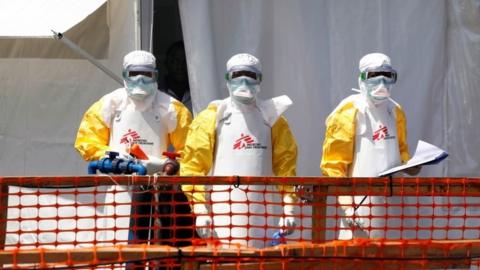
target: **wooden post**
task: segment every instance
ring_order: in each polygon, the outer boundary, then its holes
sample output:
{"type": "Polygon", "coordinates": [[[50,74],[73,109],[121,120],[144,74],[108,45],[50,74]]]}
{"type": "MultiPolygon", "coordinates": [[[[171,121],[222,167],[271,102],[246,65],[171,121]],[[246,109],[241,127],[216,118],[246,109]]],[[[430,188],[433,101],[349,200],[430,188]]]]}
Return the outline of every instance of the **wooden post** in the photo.
{"type": "Polygon", "coordinates": [[[4,250],[5,246],[6,234],[7,228],[8,196],[8,185],[4,184],[3,183],[0,178],[0,250],[4,250]]]}
{"type": "Polygon", "coordinates": [[[326,224],[327,202],[327,196],[328,186],[322,186],[315,185],[313,188],[313,194],[315,194],[312,205],[312,243],[324,243],[326,240],[326,224]]]}

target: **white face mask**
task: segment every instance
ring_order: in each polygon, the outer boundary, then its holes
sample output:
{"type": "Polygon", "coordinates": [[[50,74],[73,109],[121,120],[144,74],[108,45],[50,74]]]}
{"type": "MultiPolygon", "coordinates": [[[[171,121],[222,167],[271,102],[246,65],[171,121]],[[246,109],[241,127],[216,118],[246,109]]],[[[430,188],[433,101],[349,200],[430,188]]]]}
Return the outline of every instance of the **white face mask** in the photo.
{"type": "Polygon", "coordinates": [[[388,81],[382,76],[372,78],[368,79],[360,83],[360,88],[366,92],[368,97],[373,103],[377,105],[382,103],[387,100],[390,96],[390,91],[392,84],[388,81]]]}
{"type": "Polygon", "coordinates": [[[157,83],[149,77],[142,75],[138,75],[128,80],[124,80],[125,88],[127,92],[128,96],[136,100],[143,100],[157,91],[157,83]]]}
{"type": "Polygon", "coordinates": [[[243,104],[250,104],[254,102],[259,91],[260,91],[260,87],[258,83],[254,82],[245,77],[240,77],[227,81],[227,86],[229,90],[231,97],[235,100],[243,104]]]}

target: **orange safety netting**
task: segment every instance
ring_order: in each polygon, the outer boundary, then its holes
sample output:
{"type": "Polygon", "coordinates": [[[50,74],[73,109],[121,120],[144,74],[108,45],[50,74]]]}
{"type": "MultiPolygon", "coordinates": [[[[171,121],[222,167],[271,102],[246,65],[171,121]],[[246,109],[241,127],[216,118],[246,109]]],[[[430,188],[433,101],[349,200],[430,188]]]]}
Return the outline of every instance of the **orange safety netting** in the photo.
{"type": "Polygon", "coordinates": [[[480,252],[480,178],[337,178],[297,177],[288,178],[268,177],[165,177],[131,176],[81,176],[77,177],[0,177],[0,264],[7,268],[54,268],[142,269],[146,268],[226,269],[446,269],[478,267],[480,252]],[[205,186],[197,190],[205,199],[189,202],[179,185],[205,186]]]}

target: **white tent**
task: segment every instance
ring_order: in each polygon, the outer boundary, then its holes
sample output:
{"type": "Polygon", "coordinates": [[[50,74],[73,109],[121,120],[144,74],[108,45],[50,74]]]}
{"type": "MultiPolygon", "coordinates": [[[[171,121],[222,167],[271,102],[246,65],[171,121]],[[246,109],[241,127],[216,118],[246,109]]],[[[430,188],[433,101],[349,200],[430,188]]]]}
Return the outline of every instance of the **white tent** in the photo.
{"type": "MultiPolygon", "coordinates": [[[[137,3],[128,1],[68,1],[47,0],[43,1],[0,1],[0,77],[1,81],[0,102],[0,171],[2,176],[11,175],[69,175],[86,174],[87,165],[74,150],[73,145],[80,119],[89,105],[103,95],[119,87],[117,83],[60,41],[54,39],[51,30],[62,33],[98,60],[102,64],[120,76],[123,55],[140,46],[138,30],[135,18],[137,3]]],[[[22,248],[28,248],[28,244],[43,243],[48,245],[54,243],[59,246],[77,241],[79,245],[91,245],[92,239],[106,239],[108,230],[103,233],[92,231],[53,234],[48,232],[38,234],[29,232],[37,229],[46,230],[102,227],[102,219],[95,220],[93,216],[109,215],[110,207],[91,207],[92,200],[100,201],[108,199],[88,195],[76,196],[71,194],[53,196],[54,189],[43,190],[41,194],[52,194],[44,196],[31,196],[35,190],[24,188],[21,196],[16,196],[18,188],[11,187],[9,201],[10,210],[7,216],[11,219],[62,216],[61,220],[45,220],[38,222],[34,220],[11,221],[6,225],[9,232],[25,231],[21,235],[14,233],[7,234],[6,244],[22,243],[22,248]],[[71,218],[82,216],[88,217],[80,221],[71,218]],[[21,203],[21,209],[12,208],[21,203]],[[31,207],[37,203],[44,207],[31,207]],[[56,203],[60,207],[51,207],[56,203]],[[78,206],[72,207],[74,201],[78,206]]],[[[103,224],[109,228],[114,225],[106,218],[103,224]]],[[[121,222],[128,228],[128,217],[121,222]]],[[[104,186],[96,190],[105,190],[104,186]]]]}
{"type": "Polygon", "coordinates": [[[31,1],[27,0],[11,1],[1,0],[0,5],[0,25],[3,25],[0,29],[0,57],[5,58],[15,57],[24,58],[76,58],[80,56],[52,38],[52,31],[63,33],[72,39],[77,40],[80,46],[98,58],[106,58],[108,50],[108,44],[107,5],[106,0],[84,1],[69,0],[65,1],[56,0],[42,1],[31,1]]]}
{"type": "Polygon", "coordinates": [[[408,124],[408,139],[411,153],[419,140],[424,140],[447,150],[450,155],[441,165],[424,167],[422,176],[476,176],[480,168],[480,140],[477,134],[480,123],[480,92],[478,88],[480,84],[480,0],[451,1],[447,0],[363,0],[359,1],[339,0],[312,0],[292,1],[288,0],[236,1],[183,0],[180,4],[194,108],[198,110],[204,108],[211,100],[227,96],[223,79],[225,63],[232,54],[249,51],[261,59],[264,70],[262,94],[265,98],[286,94],[292,98],[294,105],[286,113],[299,145],[298,175],[320,175],[319,165],[324,137],[324,121],[328,115],[342,99],[353,93],[350,88],[357,88],[358,62],[363,55],[376,51],[388,54],[399,73],[399,79],[393,90],[392,97],[402,105],[406,113],[408,124]]]}
{"type": "Polygon", "coordinates": [[[86,174],[86,164],[73,149],[73,144],[81,117],[90,104],[105,94],[119,87],[118,83],[107,76],[100,70],[59,41],[52,38],[51,29],[60,32],[91,54],[116,74],[121,75],[121,65],[124,55],[135,48],[136,35],[135,26],[135,2],[125,1],[27,1],[13,1],[1,0],[0,5],[0,82],[0,169],[1,175],[69,175],[86,174]],[[9,15],[13,18],[19,16],[20,22],[11,23],[2,15],[9,15]]]}

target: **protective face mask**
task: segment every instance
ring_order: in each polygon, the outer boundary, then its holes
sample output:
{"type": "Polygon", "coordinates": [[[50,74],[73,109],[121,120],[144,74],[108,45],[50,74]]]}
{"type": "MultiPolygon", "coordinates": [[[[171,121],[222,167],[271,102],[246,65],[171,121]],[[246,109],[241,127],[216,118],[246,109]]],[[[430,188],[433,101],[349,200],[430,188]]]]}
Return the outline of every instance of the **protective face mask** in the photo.
{"type": "Polygon", "coordinates": [[[157,83],[149,77],[143,75],[139,75],[134,77],[130,77],[129,79],[124,80],[125,86],[128,96],[134,99],[138,100],[142,100],[151,95],[157,91],[157,83]]]}
{"type": "Polygon", "coordinates": [[[229,90],[231,97],[235,100],[243,104],[251,104],[255,99],[260,89],[259,84],[248,79],[244,77],[240,78],[236,78],[231,80],[227,82],[227,86],[229,90]]]}
{"type": "Polygon", "coordinates": [[[390,96],[390,91],[392,84],[391,82],[387,80],[382,76],[372,78],[368,79],[363,82],[367,95],[372,102],[377,105],[383,102],[389,98],[390,96]]]}

